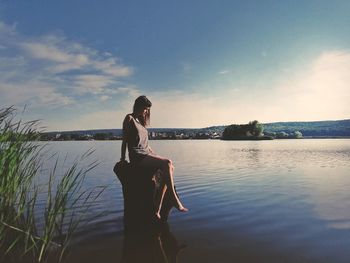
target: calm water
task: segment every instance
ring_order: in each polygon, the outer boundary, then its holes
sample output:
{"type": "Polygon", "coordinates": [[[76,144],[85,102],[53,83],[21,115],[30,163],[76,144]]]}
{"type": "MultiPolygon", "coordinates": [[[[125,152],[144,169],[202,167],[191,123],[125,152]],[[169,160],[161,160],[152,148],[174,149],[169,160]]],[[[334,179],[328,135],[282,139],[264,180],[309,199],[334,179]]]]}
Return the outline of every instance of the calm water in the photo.
{"type": "MultiPolygon", "coordinates": [[[[190,212],[183,214],[173,211],[169,219],[170,235],[180,245],[187,245],[177,256],[178,262],[350,262],[350,140],[341,139],[304,140],[240,141],[197,140],[179,141],[151,141],[152,148],[160,155],[167,156],[175,163],[175,180],[179,194],[190,212]]],[[[112,172],[113,165],[120,156],[120,141],[106,142],[53,142],[48,145],[54,151],[76,156],[91,148],[97,149],[94,158],[100,161],[100,165],[88,175],[86,186],[109,185],[107,189],[90,211],[91,216],[103,211],[103,216],[98,219],[88,219],[89,223],[77,236],[68,261],[77,262],[78,257],[80,262],[121,262],[123,250],[133,248],[124,243],[123,224],[123,201],[120,183],[112,172]]],[[[166,239],[154,246],[165,246],[166,239]]],[[[137,249],[136,254],[140,252],[140,243],[137,249]]]]}

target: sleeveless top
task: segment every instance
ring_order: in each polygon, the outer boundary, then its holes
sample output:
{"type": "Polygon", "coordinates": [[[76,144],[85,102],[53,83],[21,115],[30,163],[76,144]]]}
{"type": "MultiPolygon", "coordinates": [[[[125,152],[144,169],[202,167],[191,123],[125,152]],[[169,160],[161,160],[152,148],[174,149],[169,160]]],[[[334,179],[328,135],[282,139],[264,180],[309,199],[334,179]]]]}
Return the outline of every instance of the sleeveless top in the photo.
{"type": "Polygon", "coordinates": [[[143,158],[149,154],[150,154],[150,150],[148,142],[148,132],[146,128],[136,119],[131,115],[130,116],[132,117],[130,121],[129,126],[127,141],[129,157],[129,159],[131,163],[135,163],[140,162],[143,158]]]}

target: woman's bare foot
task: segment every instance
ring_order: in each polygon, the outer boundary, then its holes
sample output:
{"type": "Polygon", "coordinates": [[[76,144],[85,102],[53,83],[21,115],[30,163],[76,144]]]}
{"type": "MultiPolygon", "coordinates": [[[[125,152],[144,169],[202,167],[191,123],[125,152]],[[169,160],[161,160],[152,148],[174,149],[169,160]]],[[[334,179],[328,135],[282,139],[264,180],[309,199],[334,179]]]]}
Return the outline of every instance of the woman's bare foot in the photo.
{"type": "Polygon", "coordinates": [[[159,220],[161,220],[161,216],[159,212],[156,213],[156,218],[159,220]]]}
{"type": "Polygon", "coordinates": [[[174,206],[178,211],[183,212],[187,212],[188,210],[187,208],[183,206],[179,200],[175,200],[174,202],[174,206]]]}
{"type": "Polygon", "coordinates": [[[178,211],[182,212],[186,212],[190,210],[185,207],[181,205],[179,208],[175,207],[179,210],[178,211]]]}

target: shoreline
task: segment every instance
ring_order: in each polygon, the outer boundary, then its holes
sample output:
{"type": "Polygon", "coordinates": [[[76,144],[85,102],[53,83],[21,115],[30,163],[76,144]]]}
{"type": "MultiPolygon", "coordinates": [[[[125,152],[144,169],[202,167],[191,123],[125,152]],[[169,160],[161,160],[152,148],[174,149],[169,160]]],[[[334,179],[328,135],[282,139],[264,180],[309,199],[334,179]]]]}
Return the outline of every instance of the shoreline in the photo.
{"type": "MultiPolygon", "coordinates": [[[[193,141],[194,140],[211,140],[232,141],[256,141],[277,140],[293,140],[314,139],[350,139],[350,136],[304,136],[306,137],[298,138],[275,138],[271,139],[247,138],[232,139],[212,138],[158,138],[160,139],[150,138],[149,140],[156,141],[173,140],[171,141],[178,140],[189,140],[193,141]]],[[[89,140],[40,140],[38,141],[49,142],[55,142],[74,141],[78,141],[76,142],[83,141],[120,141],[123,139],[111,139],[101,140],[91,139],[89,140]]]]}

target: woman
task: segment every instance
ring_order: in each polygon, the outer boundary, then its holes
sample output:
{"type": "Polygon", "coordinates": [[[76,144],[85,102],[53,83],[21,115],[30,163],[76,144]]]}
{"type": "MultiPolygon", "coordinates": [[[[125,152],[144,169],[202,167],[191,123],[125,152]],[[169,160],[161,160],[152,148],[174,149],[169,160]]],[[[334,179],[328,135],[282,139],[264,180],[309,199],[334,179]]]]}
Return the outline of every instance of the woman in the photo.
{"type": "Polygon", "coordinates": [[[161,175],[164,182],[163,188],[159,197],[156,201],[156,215],[160,220],[160,213],[164,196],[166,191],[170,191],[170,195],[173,201],[173,206],[181,212],[185,212],[189,210],[183,206],[175,192],[173,178],[174,166],[170,160],[157,155],[155,153],[148,145],[148,132],[146,128],[149,124],[150,120],[150,110],[152,103],[148,100],[146,96],[139,96],[135,101],[132,114],[127,114],[123,122],[123,140],[121,150],[121,161],[125,161],[126,146],[128,149],[130,162],[137,165],[161,170],[161,175]]]}

